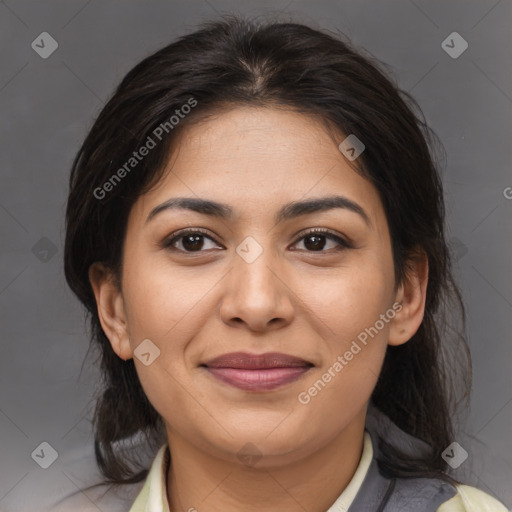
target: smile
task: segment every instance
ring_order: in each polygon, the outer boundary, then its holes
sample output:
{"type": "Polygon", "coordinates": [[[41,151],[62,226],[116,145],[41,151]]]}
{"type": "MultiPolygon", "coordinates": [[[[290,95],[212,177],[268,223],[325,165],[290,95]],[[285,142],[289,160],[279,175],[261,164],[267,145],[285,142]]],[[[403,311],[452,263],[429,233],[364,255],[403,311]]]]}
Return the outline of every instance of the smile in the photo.
{"type": "Polygon", "coordinates": [[[209,373],[217,379],[232,386],[248,391],[266,391],[275,389],[298,379],[312,368],[313,364],[298,357],[277,353],[255,354],[255,355],[239,352],[222,355],[202,365],[209,373]]]}

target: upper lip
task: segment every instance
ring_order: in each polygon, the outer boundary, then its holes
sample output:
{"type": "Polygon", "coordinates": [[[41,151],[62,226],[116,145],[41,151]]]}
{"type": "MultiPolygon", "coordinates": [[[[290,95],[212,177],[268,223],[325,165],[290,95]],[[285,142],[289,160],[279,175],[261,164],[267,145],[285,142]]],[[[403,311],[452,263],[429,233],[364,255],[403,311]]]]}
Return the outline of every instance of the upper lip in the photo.
{"type": "Polygon", "coordinates": [[[261,369],[281,368],[292,367],[313,366],[313,364],[301,358],[281,353],[272,352],[260,354],[252,354],[244,352],[234,352],[221,355],[206,362],[204,365],[210,368],[230,368],[256,370],[261,369]]]}

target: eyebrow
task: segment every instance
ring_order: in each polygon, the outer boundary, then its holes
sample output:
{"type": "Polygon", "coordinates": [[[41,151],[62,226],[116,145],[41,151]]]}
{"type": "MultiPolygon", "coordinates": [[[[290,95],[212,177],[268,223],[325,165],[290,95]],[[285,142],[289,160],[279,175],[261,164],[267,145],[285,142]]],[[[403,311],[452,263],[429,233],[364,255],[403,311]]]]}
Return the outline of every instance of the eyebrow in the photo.
{"type": "MultiPolygon", "coordinates": [[[[359,215],[371,230],[373,227],[369,216],[359,204],[344,196],[335,195],[332,196],[310,199],[302,201],[296,201],[286,204],[277,212],[274,220],[276,224],[283,221],[292,219],[303,215],[325,211],[336,208],[346,209],[359,215]]],[[[226,220],[232,219],[234,215],[233,208],[226,204],[200,198],[180,197],[168,199],[151,210],[146,220],[146,224],[157,215],[165,210],[185,209],[226,220]]]]}

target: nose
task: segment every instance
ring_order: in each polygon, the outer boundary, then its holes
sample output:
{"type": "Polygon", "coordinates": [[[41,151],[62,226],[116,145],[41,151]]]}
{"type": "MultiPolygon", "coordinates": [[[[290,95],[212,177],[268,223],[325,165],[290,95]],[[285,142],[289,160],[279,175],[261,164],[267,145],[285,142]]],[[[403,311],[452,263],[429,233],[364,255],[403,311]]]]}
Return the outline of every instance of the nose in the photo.
{"type": "Polygon", "coordinates": [[[235,253],[233,260],[233,267],[224,281],[224,288],[221,301],[220,314],[223,321],[231,326],[239,327],[244,326],[251,331],[260,332],[282,328],[291,322],[294,315],[293,292],[290,277],[286,275],[283,265],[274,252],[267,248],[253,261],[247,260],[235,253]]]}

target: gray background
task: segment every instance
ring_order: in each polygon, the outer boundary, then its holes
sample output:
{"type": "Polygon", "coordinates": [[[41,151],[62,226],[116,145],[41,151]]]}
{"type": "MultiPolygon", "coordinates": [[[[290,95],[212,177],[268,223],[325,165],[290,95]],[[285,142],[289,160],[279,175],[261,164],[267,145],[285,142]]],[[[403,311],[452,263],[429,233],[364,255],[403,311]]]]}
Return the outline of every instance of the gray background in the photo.
{"type": "MultiPolygon", "coordinates": [[[[470,455],[454,475],[488,492],[512,508],[512,420],[511,334],[512,330],[512,221],[511,127],[512,95],[511,59],[512,4],[510,0],[492,1],[314,1],[244,2],[212,0],[179,2],[165,1],[8,1],[0,1],[1,41],[0,99],[3,112],[1,127],[2,156],[0,202],[1,249],[0,302],[1,333],[0,384],[0,511],[34,511],[96,478],[91,448],[90,412],[97,372],[89,358],[80,373],[88,344],[81,307],[67,287],[63,275],[64,212],[69,171],[74,153],[106,100],[127,71],[143,57],[220,13],[266,14],[342,32],[391,67],[400,86],[414,95],[447,150],[445,182],[449,237],[457,257],[457,274],[468,309],[468,330],[474,365],[473,403],[463,430],[456,439],[470,455]],[[455,30],[470,44],[462,55],[454,60],[441,47],[441,42],[455,30]],[[48,59],[42,59],[30,45],[45,30],[57,40],[59,47],[48,59]],[[42,469],[30,455],[44,440],[54,447],[59,457],[48,469],[42,469]]],[[[83,498],[92,510],[108,510],[89,494],[83,498]]]]}

